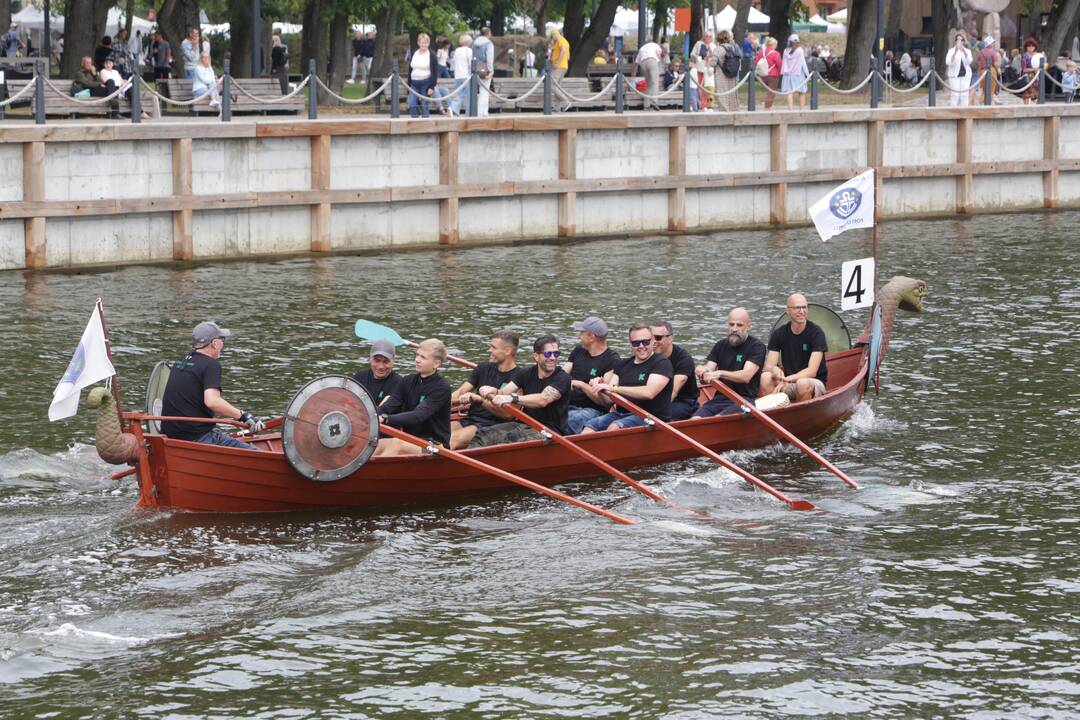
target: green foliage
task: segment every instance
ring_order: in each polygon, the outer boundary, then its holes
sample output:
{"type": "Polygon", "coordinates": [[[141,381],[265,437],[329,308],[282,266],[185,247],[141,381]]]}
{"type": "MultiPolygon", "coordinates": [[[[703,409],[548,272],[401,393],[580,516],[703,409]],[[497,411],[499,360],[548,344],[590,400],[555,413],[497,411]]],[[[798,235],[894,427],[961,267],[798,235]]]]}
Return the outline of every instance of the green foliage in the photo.
{"type": "Polygon", "coordinates": [[[800,23],[808,21],[810,15],[808,7],[800,0],[793,0],[789,8],[788,17],[789,21],[793,23],[799,22],[800,23]]]}

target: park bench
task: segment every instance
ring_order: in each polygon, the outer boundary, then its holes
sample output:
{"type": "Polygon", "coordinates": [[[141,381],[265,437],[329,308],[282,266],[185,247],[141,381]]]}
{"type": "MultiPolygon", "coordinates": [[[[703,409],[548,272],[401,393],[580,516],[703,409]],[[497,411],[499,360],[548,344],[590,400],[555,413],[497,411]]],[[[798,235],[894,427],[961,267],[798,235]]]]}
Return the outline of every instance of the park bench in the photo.
{"type": "MultiPolygon", "coordinates": [[[[111,103],[84,104],[70,95],[58,92],[46,83],[44,94],[46,116],[67,116],[74,117],[90,115],[106,115],[111,112],[111,103]]],[[[157,99],[144,88],[140,95],[142,110],[157,117],[161,116],[157,99]]],[[[31,79],[9,79],[5,81],[8,97],[14,96],[35,80],[31,79]]],[[[17,107],[29,107],[32,112],[34,105],[32,92],[12,104],[17,107]]],[[[130,114],[131,106],[125,94],[117,97],[120,113],[130,114]]],[[[71,87],[72,81],[63,79],[51,79],[52,84],[59,88],[65,89],[71,87]]]]}
{"type": "MultiPolygon", "coordinates": [[[[238,89],[237,84],[252,95],[258,98],[276,99],[282,97],[279,80],[275,78],[231,78],[231,110],[232,114],[243,113],[258,113],[267,114],[272,112],[293,113],[302,113],[306,107],[306,100],[302,93],[287,100],[270,104],[252,99],[238,89]]],[[[183,78],[175,78],[164,80],[158,80],[158,92],[178,102],[185,102],[193,99],[191,80],[183,78]]],[[[181,112],[187,114],[218,114],[218,109],[209,107],[208,101],[186,106],[171,105],[168,109],[173,112],[181,112]]]]}

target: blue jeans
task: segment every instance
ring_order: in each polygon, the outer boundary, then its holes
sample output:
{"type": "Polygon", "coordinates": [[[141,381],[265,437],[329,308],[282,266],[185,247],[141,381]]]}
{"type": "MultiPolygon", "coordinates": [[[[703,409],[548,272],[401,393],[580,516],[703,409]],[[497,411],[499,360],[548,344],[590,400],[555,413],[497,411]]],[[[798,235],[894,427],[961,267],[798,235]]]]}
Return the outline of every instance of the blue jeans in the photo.
{"type": "Polygon", "coordinates": [[[698,410],[699,406],[697,400],[687,400],[673,400],[671,404],[671,421],[687,419],[691,417],[698,410]]]}
{"type": "MultiPolygon", "coordinates": [[[[719,393],[699,408],[693,415],[697,417],[710,417],[718,415],[722,415],[733,414],[741,412],[741,405],[734,402],[725,396],[719,393]]],[[[747,404],[754,405],[755,403],[753,398],[743,398],[747,404]]]]}
{"type": "Polygon", "coordinates": [[[241,441],[223,433],[217,429],[213,429],[198,439],[197,442],[202,443],[220,446],[254,450],[257,449],[254,445],[241,441]]]}
{"type": "Polygon", "coordinates": [[[196,73],[196,69],[194,68],[189,69],[185,68],[184,73],[186,78],[190,80],[194,80],[196,73]]]}
{"type": "MultiPolygon", "coordinates": [[[[421,117],[429,117],[431,102],[424,101],[417,97],[413,94],[409,92],[407,103],[410,116],[414,118],[421,117]]],[[[416,81],[410,80],[410,87],[421,96],[428,97],[428,90],[434,88],[437,78],[429,78],[421,81],[416,81]]]]}
{"type": "Polygon", "coordinates": [[[601,410],[590,407],[580,407],[570,406],[568,409],[568,415],[567,426],[570,434],[579,434],[587,422],[603,414],[601,410]]]}
{"type": "Polygon", "coordinates": [[[630,412],[613,411],[599,416],[587,422],[585,426],[597,431],[601,431],[607,429],[613,423],[618,421],[620,428],[644,426],[646,422],[640,417],[630,412]]]}
{"type": "MultiPolygon", "coordinates": [[[[452,111],[454,115],[468,115],[469,111],[469,90],[465,89],[453,97],[450,102],[452,111]]],[[[468,84],[468,78],[455,78],[455,92],[463,85],[468,84]]]]}

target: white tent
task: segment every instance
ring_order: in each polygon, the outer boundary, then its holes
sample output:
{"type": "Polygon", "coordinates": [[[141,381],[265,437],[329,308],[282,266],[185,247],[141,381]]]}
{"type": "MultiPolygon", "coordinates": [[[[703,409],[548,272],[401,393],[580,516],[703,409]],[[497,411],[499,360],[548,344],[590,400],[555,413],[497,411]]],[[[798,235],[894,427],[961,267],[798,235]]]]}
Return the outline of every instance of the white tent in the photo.
{"type": "MultiPolygon", "coordinates": [[[[19,27],[28,30],[44,30],[44,11],[32,5],[28,5],[12,16],[12,22],[18,23],[19,27]]],[[[117,7],[112,7],[108,12],[105,33],[113,37],[125,24],[125,14],[117,7]]],[[[146,36],[156,25],[136,15],[133,19],[132,30],[133,34],[140,31],[146,36]]],[[[50,12],[50,31],[62,32],[64,28],[64,17],[50,12]]]]}
{"type": "Polygon", "coordinates": [[[846,8],[841,10],[827,16],[826,18],[829,22],[836,23],[846,24],[848,15],[846,8]]]}
{"type": "Polygon", "coordinates": [[[816,25],[822,25],[827,27],[826,32],[838,34],[846,32],[846,26],[840,23],[829,22],[823,19],[817,13],[809,18],[808,23],[816,25]]]}
{"type": "MultiPolygon", "coordinates": [[[[727,5],[716,15],[716,30],[729,30],[733,28],[737,15],[736,11],[731,5],[727,5]]],[[[769,16],[750,6],[748,16],[748,25],[767,25],[770,20],[769,16]]],[[[706,23],[707,29],[712,30],[713,26],[711,17],[707,12],[706,23]]]]}

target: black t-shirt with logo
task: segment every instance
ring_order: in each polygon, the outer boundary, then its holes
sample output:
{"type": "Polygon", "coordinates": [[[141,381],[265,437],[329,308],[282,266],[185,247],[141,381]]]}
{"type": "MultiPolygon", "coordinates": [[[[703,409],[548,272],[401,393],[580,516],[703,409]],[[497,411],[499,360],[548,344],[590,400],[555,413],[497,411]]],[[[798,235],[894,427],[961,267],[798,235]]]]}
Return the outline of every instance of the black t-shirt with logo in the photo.
{"type": "Polygon", "coordinates": [[[402,378],[399,395],[391,397],[384,406],[380,408],[380,413],[388,415],[386,424],[403,430],[419,437],[449,446],[450,438],[450,405],[451,389],[448,381],[437,372],[425,378],[416,373],[411,374],[402,378]]]}
{"type": "Polygon", "coordinates": [[[684,375],[688,378],[674,399],[682,401],[696,401],[698,396],[698,388],[696,380],[694,359],[686,349],[673,343],[671,354],[668,359],[672,365],[674,375],[684,375]]]}
{"type": "Polygon", "coordinates": [[[522,407],[525,413],[561,435],[568,435],[567,420],[571,383],[571,376],[557,366],[553,373],[545,378],[540,378],[538,366],[533,366],[518,369],[511,381],[517,388],[518,395],[528,395],[541,393],[550,386],[559,391],[561,395],[559,399],[542,408],[522,407]]]}
{"type": "Polygon", "coordinates": [[[652,400],[641,400],[634,398],[628,398],[635,404],[664,421],[670,420],[671,391],[671,380],[673,373],[671,362],[667,359],[654,352],[650,358],[644,362],[639,364],[635,362],[635,358],[627,358],[623,360],[616,366],[615,371],[618,378],[617,384],[621,386],[643,386],[647,384],[648,377],[653,374],[659,374],[669,379],[667,384],[652,400]]]}
{"type": "Polygon", "coordinates": [[[373,399],[377,408],[389,397],[400,393],[400,388],[403,377],[393,370],[386,377],[380,380],[374,376],[373,370],[369,367],[354,374],[353,379],[364,387],[373,399]]]}
{"type": "MultiPolygon", "coordinates": [[[[606,348],[603,352],[594,357],[583,347],[579,343],[572,350],[567,360],[572,364],[570,375],[571,379],[580,381],[587,384],[594,378],[601,378],[621,360],[619,354],[610,348],[606,348]]],[[[606,413],[608,408],[594,403],[581,389],[572,389],[570,396],[569,405],[581,408],[592,408],[606,413]]]]}
{"type": "MultiPolygon", "coordinates": [[[[204,403],[204,389],[221,389],[222,370],[219,361],[201,353],[193,352],[175,361],[172,365],[162,400],[162,415],[207,418],[215,417],[213,413],[204,403]]],[[[183,440],[197,440],[214,428],[214,424],[163,421],[161,425],[162,433],[168,437],[183,440]]]]}
{"type": "Polygon", "coordinates": [[[813,352],[822,352],[823,356],[815,378],[827,384],[828,372],[824,355],[828,349],[826,336],[821,327],[808,320],[802,333],[794,334],[788,322],[772,332],[769,339],[768,351],[780,351],[781,363],[786,375],[790,375],[805,369],[809,364],[810,357],[813,352]]]}
{"type": "MultiPolygon", "coordinates": [[[[519,368],[515,367],[506,371],[499,371],[497,364],[489,361],[480,363],[475,367],[469,377],[468,381],[472,386],[474,393],[484,386],[489,386],[500,389],[509,382],[519,368]]],[[[480,403],[472,405],[467,416],[477,425],[481,427],[498,423],[506,422],[506,419],[494,415],[486,410],[480,403]]]]}
{"type": "Polygon", "coordinates": [[[734,372],[742,371],[747,361],[758,365],[758,370],[748,383],[738,383],[725,380],[721,380],[743,397],[756,398],[759,392],[761,370],[764,366],[766,354],[766,347],[760,340],[753,336],[748,336],[744,342],[737,346],[732,346],[726,338],[716,343],[708,355],[707,360],[716,363],[716,369],[734,372]]]}

